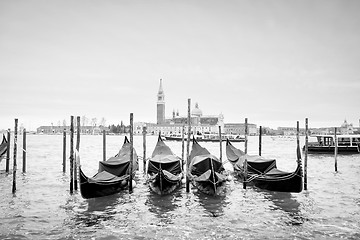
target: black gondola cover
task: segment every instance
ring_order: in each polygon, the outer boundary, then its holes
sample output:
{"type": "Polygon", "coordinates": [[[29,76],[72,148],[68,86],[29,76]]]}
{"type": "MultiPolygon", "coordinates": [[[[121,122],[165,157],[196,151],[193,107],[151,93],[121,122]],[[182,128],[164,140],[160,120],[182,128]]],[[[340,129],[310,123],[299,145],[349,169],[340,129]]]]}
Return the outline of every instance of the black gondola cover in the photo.
{"type": "MultiPolygon", "coordinates": [[[[122,176],[126,174],[128,174],[130,162],[130,147],[131,147],[130,143],[127,138],[126,136],[122,147],[117,155],[108,159],[105,161],[99,161],[99,168],[98,172],[105,171],[117,176],[122,176]]],[[[134,148],[133,149],[133,174],[138,168],[138,157],[134,148]]]]}
{"type": "MultiPolygon", "coordinates": [[[[128,188],[128,182],[130,178],[129,168],[130,164],[130,143],[126,136],[124,142],[124,143],[118,154],[114,157],[112,157],[105,161],[99,161],[99,168],[98,172],[92,177],[87,177],[79,166],[80,184],[80,191],[82,196],[87,199],[92,198],[101,197],[117,193],[124,189],[128,188]]],[[[138,157],[134,148],[133,155],[133,168],[132,175],[134,175],[138,167],[138,157]]],[[[80,162],[80,158],[77,154],[77,161],[80,162]]]]}
{"type": "Polygon", "coordinates": [[[260,156],[254,155],[247,155],[242,151],[236,148],[232,145],[230,141],[227,141],[226,150],[226,154],[229,160],[232,164],[236,173],[239,175],[241,180],[243,180],[244,174],[244,162],[246,158],[248,166],[248,181],[249,181],[259,188],[264,189],[271,191],[286,192],[302,192],[303,183],[301,161],[301,155],[298,146],[297,151],[298,164],[296,170],[293,172],[288,172],[282,171],[277,168],[275,159],[267,159],[260,156]]]}
{"type": "Polygon", "coordinates": [[[224,168],[222,162],[218,158],[213,155],[205,148],[201,147],[195,139],[193,139],[192,149],[189,158],[190,159],[188,176],[194,186],[198,188],[202,192],[209,195],[216,195],[224,190],[225,182],[227,178],[224,174],[224,168]]]}
{"type": "Polygon", "coordinates": [[[182,159],[174,155],[170,148],[165,144],[159,135],[158,141],[155,147],[151,157],[148,161],[147,173],[149,185],[152,190],[160,195],[164,194],[168,194],[175,190],[179,186],[181,185],[182,173],[182,159]]]}

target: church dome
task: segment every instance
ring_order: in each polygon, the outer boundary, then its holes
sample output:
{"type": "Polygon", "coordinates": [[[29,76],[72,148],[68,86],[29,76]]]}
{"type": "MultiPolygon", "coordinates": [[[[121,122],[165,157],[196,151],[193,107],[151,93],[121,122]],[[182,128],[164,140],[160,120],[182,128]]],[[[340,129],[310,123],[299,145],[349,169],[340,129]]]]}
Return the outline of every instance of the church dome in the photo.
{"type": "Polygon", "coordinates": [[[191,115],[198,116],[198,117],[202,116],[202,112],[199,108],[198,103],[197,104],[196,102],[195,107],[191,112],[191,115]]]}
{"type": "Polygon", "coordinates": [[[346,119],[345,119],[343,124],[340,126],[344,128],[349,126],[348,125],[348,124],[346,119]]]}

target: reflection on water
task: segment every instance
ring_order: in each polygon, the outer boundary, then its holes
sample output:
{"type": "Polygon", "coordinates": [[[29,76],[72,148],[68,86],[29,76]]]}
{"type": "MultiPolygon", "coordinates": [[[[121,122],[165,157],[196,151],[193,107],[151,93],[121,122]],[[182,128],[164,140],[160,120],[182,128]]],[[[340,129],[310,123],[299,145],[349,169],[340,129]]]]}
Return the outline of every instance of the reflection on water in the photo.
{"type": "Polygon", "coordinates": [[[284,192],[280,192],[268,191],[264,190],[261,192],[263,192],[265,199],[272,201],[274,210],[281,210],[285,213],[286,213],[288,217],[288,221],[286,223],[290,225],[300,225],[304,223],[306,219],[302,216],[300,209],[300,204],[297,200],[292,194],[293,193],[284,192]]]}
{"type": "Polygon", "coordinates": [[[200,192],[201,191],[198,191],[193,194],[197,197],[197,200],[200,206],[204,208],[205,212],[208,216],[214,217],[218,217],[223,215],[224,213],[224,209],[228,203],[226,196],[210,196],[200,192]]]}
{"type": "Polygon", "coordinates": [[[121,197],[121,193],[117,194],[116,194],[99,198],[95,198],[86,200],[85,201],[88,205],[87,212],[90,213],[98,211],[102,211],[109,212],[115,211],[115,207],[119,202],[119,198],[121,197]]]}
{"type": "Polygon", "coordinates": [[[173,216],[174,212],[180,205],[182,194],[181,189],[177,189],[172,193],[168,195],[159,195],[150,191],[149,189],[149,193],[145,202],[145,204],[148,208],[151,213],[155,213],[153,214],[159,219],[162,224],[173,224],[174,219],[173,216]]]}
{"type": "Polygon", "coordinates": [[[118,193],[120,194],[116,194],[104,197],[84,200],[79,197],[81,196],[69,196],[66,203],[64,207],[67,211],[70,218],[70,225],[80,225],[84,227],[89,227],[96,226],[106,221],[113,220],[117,212],[116,208],[120,201],[123,193],[118,193]]]}

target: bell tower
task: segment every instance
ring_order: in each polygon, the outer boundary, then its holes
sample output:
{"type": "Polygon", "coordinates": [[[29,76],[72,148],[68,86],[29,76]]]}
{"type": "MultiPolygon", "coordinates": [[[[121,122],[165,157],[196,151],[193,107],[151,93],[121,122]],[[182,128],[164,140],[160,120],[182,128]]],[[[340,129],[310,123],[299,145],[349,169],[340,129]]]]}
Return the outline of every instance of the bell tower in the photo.
{"type": "Polygon", "coordinates": [[[160,79],[160,84],[157,96],[157,124],[163,124],[165,121],[165,97],[162,85],[162,79],[160,79]]]}

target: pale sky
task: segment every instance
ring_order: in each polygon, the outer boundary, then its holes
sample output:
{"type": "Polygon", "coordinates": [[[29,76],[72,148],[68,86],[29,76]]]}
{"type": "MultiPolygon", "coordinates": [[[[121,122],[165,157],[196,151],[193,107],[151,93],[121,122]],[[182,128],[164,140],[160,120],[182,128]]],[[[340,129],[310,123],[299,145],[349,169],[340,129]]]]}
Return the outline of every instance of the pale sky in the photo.
{"type": "Polygon", "coordinates": [[[187,115],[187,99],[191,98],[193,109],[196,101],[204,115],[224,115],[225,123],[243,122],[247,116],[250,123],[275,128],[279,126],[296,126],[297,120],[303,128],[305,118],[309,118],[310,127],[340,126],[344,120],[359,126],[360,108],[360,1],[335,0],[282,0],[245,1],[241,0],[186,0],[176,1],[160,0],[68,1],[60,0],[24,1],[0,0],[0,70],[1,96],[0,129],[14,128],[14,117],[28,129],[34,130],[41,125],[56,125],[65,119],[69,123],[71,115],[98,119],[105,118],[107,124],[129,123],[129,114],[134,113],[134,122],[156,122],[156,97],[159,86],[159,78],[163,79],[167,117],[171,116],[174,109],[179,111],[181,115],[187,115]]]}

